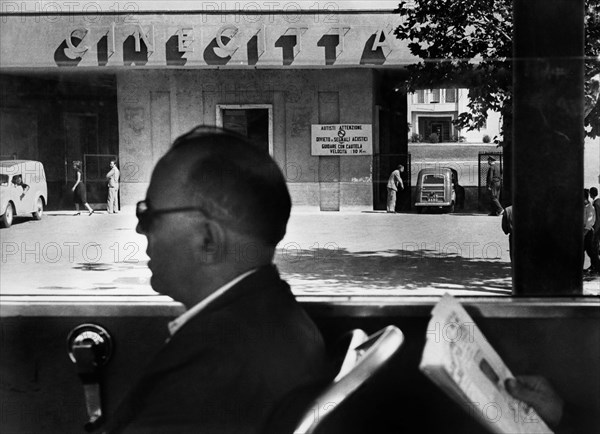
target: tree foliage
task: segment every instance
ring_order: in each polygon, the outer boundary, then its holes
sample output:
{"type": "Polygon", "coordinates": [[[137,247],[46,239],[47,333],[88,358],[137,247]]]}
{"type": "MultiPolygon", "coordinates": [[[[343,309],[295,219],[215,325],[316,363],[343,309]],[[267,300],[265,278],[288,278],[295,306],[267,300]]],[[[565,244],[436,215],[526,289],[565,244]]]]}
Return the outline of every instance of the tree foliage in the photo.
{"type": "MultiPolygon", "coordinates": [[[[412,92],[417,89],[447,87],[465,87],[469,89],[469,112],[460,113],[456,123],[458,128],[479,129],[485,124],[487,112],[491,110],[500,112],[503,117],[505,130],[510,128],[509,122],[512,117],[512,67],[511,63],[513,26],[512,19],[513,0],[402,0],[396,12],[403,16],[402,24],[393,31],[397,38],[408,41],[408,46],[412,54],[421,60],[407,67],[411,75],[406,90],[412,92]]],[[[586,0],[586,78],[585,82],[586,104],[586,125],[591,127],[590,136],[600,135],[600,102],[598,96],[598,84],[600,80],[600,6],[600,0],[586,0]]]]}

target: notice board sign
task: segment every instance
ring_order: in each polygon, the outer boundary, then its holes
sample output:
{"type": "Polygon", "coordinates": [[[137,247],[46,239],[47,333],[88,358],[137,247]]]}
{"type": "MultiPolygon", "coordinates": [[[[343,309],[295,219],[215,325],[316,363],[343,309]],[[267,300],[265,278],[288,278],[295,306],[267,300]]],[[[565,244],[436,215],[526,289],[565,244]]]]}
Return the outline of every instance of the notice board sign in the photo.
{"type": "Polygon", "coordinates": [[[373,151],[372,140],[372,124],[313,124],[311,130],[311,155],[316,156],[357,156],[372,155],[373,151]]]}

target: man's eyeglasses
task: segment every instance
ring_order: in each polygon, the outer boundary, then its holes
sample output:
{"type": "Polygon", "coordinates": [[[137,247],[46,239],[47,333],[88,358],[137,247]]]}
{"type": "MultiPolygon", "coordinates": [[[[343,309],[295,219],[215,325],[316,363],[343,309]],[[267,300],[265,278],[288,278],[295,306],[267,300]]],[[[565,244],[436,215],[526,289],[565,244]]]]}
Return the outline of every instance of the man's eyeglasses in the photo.
{"type": "Polygon", "coordinates": [[[152,221],[159,215],[173,213],[197,211],[202,213],[208,217],[211,217],[204,208],[196,206],[170,208],[154,210],[146,199],[137,203],[136,208],[136,215],[140,229],[144,232],[148,232],[152,224],[152,221]]]}

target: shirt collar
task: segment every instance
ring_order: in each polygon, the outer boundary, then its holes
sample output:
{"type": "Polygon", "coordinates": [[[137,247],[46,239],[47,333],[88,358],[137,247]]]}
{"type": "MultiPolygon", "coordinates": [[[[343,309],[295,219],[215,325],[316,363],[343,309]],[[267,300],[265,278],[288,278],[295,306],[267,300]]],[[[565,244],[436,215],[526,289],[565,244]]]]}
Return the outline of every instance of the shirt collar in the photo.
{"type": "Polygon", "coordinates": [[[258,269],[252,269],[240,275],[221,287],[188,310],[174,320],[168,323],[169,332],[171,337],[187,322],[203,310],[211,302],[225,293],[229,289],[254,272],[258,269]]]}

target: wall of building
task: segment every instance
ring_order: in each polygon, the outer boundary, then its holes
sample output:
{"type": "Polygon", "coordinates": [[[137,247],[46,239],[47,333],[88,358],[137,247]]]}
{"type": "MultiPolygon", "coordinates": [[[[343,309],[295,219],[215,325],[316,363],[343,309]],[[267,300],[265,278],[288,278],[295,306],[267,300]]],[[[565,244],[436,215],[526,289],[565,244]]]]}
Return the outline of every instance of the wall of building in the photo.
{"type": "Polygon", "coordinates": [[[372,124],[374,100],[373,89],[374,73],[371,69],[315,70],[130,70],[117,73],[117,86],[120,156],[122,175],[121,200],[123,204],[133,204],[144,197],[153,166],[177,136],[200,124],[216,125],[217,104],[273,104],[273,156],[286,176],[294,205],[324,209],[338,202],[340,210],[355,207],[372,209],[373,204],[371,176],[372,156],[336,156],[320,157],[311,155],[311,124],[326,123],[355,123],[372,124]]]}

